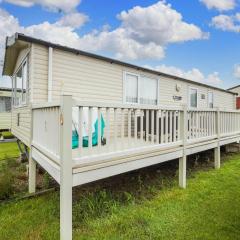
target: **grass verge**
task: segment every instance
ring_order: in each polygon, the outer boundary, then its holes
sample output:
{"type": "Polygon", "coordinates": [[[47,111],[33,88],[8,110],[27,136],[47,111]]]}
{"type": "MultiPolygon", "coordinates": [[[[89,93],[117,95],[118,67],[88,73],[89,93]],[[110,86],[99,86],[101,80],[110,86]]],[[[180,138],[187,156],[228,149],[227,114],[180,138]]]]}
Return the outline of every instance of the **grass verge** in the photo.
{"type": "MultiPolygon", "coordinates": [[[[74,191],[74,205],[73,209],[74,229],[74,239],[155,239],[172,239],[177,240],[186,239],[211,239],[235,240],[240,239],[240,187],[240,153],[226,156],[221,170],[213,170],[210,165],[208,156],[202,164],[195,160],[189,161],[188,168],[190,175],[188,179],[188,186],[186,190],[178,189],[177,182],[176,165],[173,163],[164,165],[114,177],[94,184],[90,184],[74,191]],[[165,175],[168,170],[169,174],[165,175]]],[[[7,240],[24,239],[47,240],[59,239],[59,193],[51,193],[34,199],[25,200],[0,206],[0,239],[7,240]]]]}

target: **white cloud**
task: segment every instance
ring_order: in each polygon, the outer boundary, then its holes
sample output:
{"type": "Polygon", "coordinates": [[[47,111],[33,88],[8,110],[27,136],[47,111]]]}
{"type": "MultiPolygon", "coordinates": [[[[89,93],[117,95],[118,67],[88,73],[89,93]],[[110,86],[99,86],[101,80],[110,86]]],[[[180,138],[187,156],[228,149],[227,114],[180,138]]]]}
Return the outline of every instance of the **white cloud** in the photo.
{"type": "Polygon", "coordinates": [[[211,25],[218,29],[225,31],[229,31],[233,32],[240,33],[240,13],[236,13],[238,14],[230,16],[226,15],[219,15],[212,18],[211,25]]]}
{"type": "Polygon", "coordinates": [[[72,12],[72,13],[67,14],[62,17],[56,24],[59,24],[57,25],[66,27],[71,27],[75,29],[76,29],[84,25],[89,19],[90,18],[86,15],[81,13],[76,12],[72,12]]]}
{"type": "Polygon", "coordinates": [[[126,29],[127,32],[130,37],[141,42],[149,42],[149,40],[157,44],[163,44],[175,42],[182,42],[191,40],[202,39],[208,37],[205,33],[202,32],[200,28],[195,25],[184,22],[182,15],[172,8],[170,4],[166,4],[165,1],[159,1],[159,2],[148,7],[143,7],[137,6],[133,8],[128,11],[124,11],[119,14],[118,17],[122,22],[122,28],[126,29]]]}
{"type": "Polygon", "coordinates": [[[20,6],[26,7],[30,7],[36,4],[41,5],[41,6],[50,10],[56,11],[59,10],[65,12],[69,12],[73,10],[80,4],[81,0],[3,0],[3,1],[20,6]]]}
{"type": "MultiPolygon", "coordinates": [[[[193,24],[190,24],[183,21],[182,15],[175,10],[168,4],[164,1],[159,1],[159,2],[148,7],[135,7],[129,10],[128,12],[124,11],[119,14],[118,17],[121,21],[120,26],[111,31],[107,28],[100,31],[96,31],[80,36],[75,32],[75,28],[78,27],[86,21],[87,17],[77,13],[71,13],[53,24],[46,22],[37,25],[33,25],[26,28],[22,28],[21,31],[32,36],[74,47],[89,51],[102,52],[106,52],[118,58],[135,60],[136,59],[162,59],[165,55],[165,48],[169,45],[167,44],[207,38],[207,34],[201,31],[202,30],[193,24]]],[[[8,18],[12,18],[18,23],[17,19],[9,14],[8,18]]],[[[6,17],[4,21],[9,21],[6,17]]]]}
{"type": "Polygon", "coordinates": [[[175,10],[168,4],[164,1],[160,1],[148,7],[142,7],[138,6],[133,8],[128,11],[124,11],[119,14],[118,18],[121,22],[120,26],[112,31],[107,30],[98,32],[93,32],[84,36],[80,39],[81,45],[85,50],[103,51],[111,51],[117,58],[140,59],[152,58],[159,59],[165,57],[165,49],[168,44],[194,40],[204,39],[208,38],[208,34],[203,32],[200,28],[195,25],[184,22],[182,15],[175,10]]]}
{"type": "MultiPolygon", "coordinates": [[[[214,72],[207,75],[204,75],[199,69],[195,68],[191,69],[192,70],[185,71],[179,68],[173,66],[159,65],[160,66],[150,67],[150,68],[154,69],[158,71],[176,76],[187,79],[202,83],[214,85],[218,85],[223,82],[222,81],[219,76],[219,74],[218,72],[214,72]]],[[[147,67],[149,68],[149,66],[145,66],[147,67]]]]}
{"type": "MultiPolygon", "coordinates": [[[[4,10],[0,9],[0,47],[3,48],[5,41],[5,37],[11,35],[16,32],[20,32],[34,37],[87,51],[102,53],[111,55],[119,59],[128,59],[133,60],[146,59],[162,59],[165,55],[165,51],[168,44],[196,40],[205,39],[209,36],[195,25],[184,21],[182,15],[175,10],[168,4],[164,1],[160,1],[148,7],[134,7],[128,11],[124,11],[119,14],[117,18],[121,21],[120,26],[112,30],[108,27],[103,26],[100,31],[95,30],[81,37],[75,30],[80,27],[88,20],[87,16],[73,11],[65,14],[61,19],[54,23],[50,23],[46,21],[40,24],[32,25],[25,27],[21,26],[17,18],[16,18],[4,10]]],[[[69,1],[69,8],[64,7],[67,1],[57,1],[43,0],[41,4],[47,7],[60,7],[66,11],[74,8],[80,1],[69,1]]],[[[40,4],[40,1],[36,0],[33,1],[21,0],[21,3],[29,2],[32,4],[40,4]]]]}
{"type": "Polygon", "coordinates": [[[200,2],[204,3],[208,9],[216,9],[220,11],[225,11],[234,9],[236,6],[236,1],[234,0],[200,0],[200,2]]]}
{"type": "Polygon", "coordinates": [[[234,77],[240,79],[240,64],[236,64],[234,67],[234,77]]]}

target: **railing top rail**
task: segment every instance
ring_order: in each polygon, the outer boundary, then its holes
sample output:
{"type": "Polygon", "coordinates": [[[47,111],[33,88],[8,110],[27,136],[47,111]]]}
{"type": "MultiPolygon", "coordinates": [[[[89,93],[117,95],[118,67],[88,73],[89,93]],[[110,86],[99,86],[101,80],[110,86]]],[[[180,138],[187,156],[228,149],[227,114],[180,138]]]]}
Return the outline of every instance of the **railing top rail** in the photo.
{"type": "Polygon", "coordinates": [[[60,107],[60,102],[58,101],[54,102],[49,102],[36,104],[32,104],[32,109],[36,109],[49,108],[56,107],[60,107]]]}
{"type": "Polygon", "coordinates": [[[115,108],[128,109],[132,109],[139,110],[137,109],[146,110],[172,110],[181,111],[183,110],[183,106],[177,106],[159,105],[148,105],[130,104],[112,103],[99,102],[83,101],[74,100],[72,104],[76,107],[88,107],[107,108],[115,108]]]}
{"type": "Polygon", "coordinates": [[[220,109],[220,112],[231,113],[240,113],[240,110],[230,110],[224,109],[220,109]]]}
{"type": "Polygon", "coordinates": [[[187,111],[196,112],[216,112],[219,110],[216,108],[187,108],[187,111]]]}

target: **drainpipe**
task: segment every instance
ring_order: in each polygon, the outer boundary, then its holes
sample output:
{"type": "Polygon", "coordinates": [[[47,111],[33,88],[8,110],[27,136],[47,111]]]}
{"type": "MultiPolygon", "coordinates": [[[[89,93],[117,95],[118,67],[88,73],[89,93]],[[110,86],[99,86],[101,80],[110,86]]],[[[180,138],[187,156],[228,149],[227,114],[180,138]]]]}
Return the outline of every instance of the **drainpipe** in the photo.
{"type": "Polygon", "coordinates": [[[48,62],[48,102],[51,102],[52,100],[52,79],[53,81],[52,76],[52,62],[53,52],[53,48],[51,47],[49,47],[48,62]]]}

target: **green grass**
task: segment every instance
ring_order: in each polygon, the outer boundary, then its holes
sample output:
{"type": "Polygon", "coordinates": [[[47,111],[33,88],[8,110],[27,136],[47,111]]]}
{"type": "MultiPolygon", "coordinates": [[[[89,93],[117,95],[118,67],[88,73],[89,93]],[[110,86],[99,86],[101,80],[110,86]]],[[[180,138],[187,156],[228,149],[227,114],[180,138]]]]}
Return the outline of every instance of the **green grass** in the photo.
{"type": "Polygon", "coordinates": [[[0,161],[6,159],[15,158],[19,157],[19,152],[18,147],[16,142],[12,142],[10,143],[0,143],[0,161]]]}
{"type": "Polygon", "coordinates": [[[5,139],[10,139],[14,138],[13,134],[11,132],[7,131],[6,132],[2,132],[1,134],[4,138],[5,139]]]}
{"type": "MultiPolygon", "coordinates": [[[[227,156],[221,170],[213,170],[206,161],[203,166],[198,164],[193,168],[191,163],[190,176],[188,180],[188,186],[186,190],[179,189],[177,185],[176,166],[173,164],[168,174],[164,175],[169,167],[150,168],[130,174],[126,174],[77,189],[74,193],[74,206],[73,210],[74,228],[74,239],[91,239],[102,240],[140,239],[193,240],[212,239],[233,240],[240,239],[240,153],[227,156]],[[192,171],[201,167],[202,170],[192,171]]],[[[54,192],[41,197],[0,205],[0,240],[26,239],[43,240],[59,240],[59,192],[54,192]]]]}

